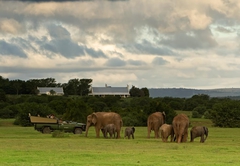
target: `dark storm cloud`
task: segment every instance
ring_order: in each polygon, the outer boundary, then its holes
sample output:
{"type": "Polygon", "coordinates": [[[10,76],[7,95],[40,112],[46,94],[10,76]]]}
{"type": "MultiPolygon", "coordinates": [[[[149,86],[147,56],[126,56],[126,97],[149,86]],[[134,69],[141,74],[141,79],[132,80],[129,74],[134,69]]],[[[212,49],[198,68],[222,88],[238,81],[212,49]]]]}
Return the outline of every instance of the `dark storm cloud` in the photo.
{"type": "Polygon", "coordinates": [[[43,49],[56,53],[56,54],[60,54],[67,58],[73,58],[78,56],[85,55],[84,50],[85,49],[81,46],[80,46],[68,39],[62,39],[60,40],[52,40],[47,43],[43,44],[41,47],[41,49],[43,49]]]}
{"type": "Polygon", "coordinates": [[[48,31],[50,35],[52,40],[48,41],[46,37],[41,38],[43,39],[43,40],[41,44],[41,49],[56,53],[56,54],[60,54],[67,58],[73,58],[79,56],[83,56],[87,54],[93,57],[106,57],[106,56],[101,50],[97,50],[90,48],[87,47],[83,45],[80,45],[71,39],[71,35],[68,30],[60,25],[50,24],[52,25],[48,25],[48,31]]]}
{"type": "Polygon", "coordinates": [[[15,56],[24,57],[24,58],[27,57],[27,56],[23,50],[22,48],[21,48],[17,45],[9,43],[3,40],[0,40],[0,55],[11,55],[15,56]]]}
{"type": "Polygon", "coordinates": [[[173,55],[174,53],[169,49],[165,47],[165,48],[149,42],[145,40],[141,43],[142,44],[136,43],[137,44],[123,46],[126,50],[132,53],[143,54],[162,55],[173,55]]]}
{"type": "Polygon", "coordinates": [[[160,43],[161,44],[175,48],[182,49],[206,49],[211,48],[217,46],[217,42],[213,39],[211,32],[209,29],[204,29],[206,30],[199,30],[193,31],[189,33],[185,32],[179,32],[168,36],[168,38],[162,40],[160,43]]]}
{"type": "Polygon", "coordinates": [[[106,66],[113,67],[119,67],[127,65],[126,64],[126,62],[118,58],[112,58],[108,60],[105,64],[106,66]]]}

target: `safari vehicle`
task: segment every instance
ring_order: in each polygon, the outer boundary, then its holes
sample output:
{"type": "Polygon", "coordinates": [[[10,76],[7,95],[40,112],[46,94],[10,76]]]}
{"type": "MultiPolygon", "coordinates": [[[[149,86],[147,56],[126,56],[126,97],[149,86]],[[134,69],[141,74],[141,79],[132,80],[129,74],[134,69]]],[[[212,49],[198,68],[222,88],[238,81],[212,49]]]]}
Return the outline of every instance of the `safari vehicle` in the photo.
{"type": "Polygon", "coordinates": [[[83,123],[63,121],[60,121],[57,119],[48,118],[35,116],[29,116],[30,118],[31,123],[35,124],[34,125],[34,129],[45,134],[48,134],[55,130],[59,130],[61,131],[68,132],[76,134],[82,134],[83,130],[84,132],[86,128],[86,124],[83,123]]]}

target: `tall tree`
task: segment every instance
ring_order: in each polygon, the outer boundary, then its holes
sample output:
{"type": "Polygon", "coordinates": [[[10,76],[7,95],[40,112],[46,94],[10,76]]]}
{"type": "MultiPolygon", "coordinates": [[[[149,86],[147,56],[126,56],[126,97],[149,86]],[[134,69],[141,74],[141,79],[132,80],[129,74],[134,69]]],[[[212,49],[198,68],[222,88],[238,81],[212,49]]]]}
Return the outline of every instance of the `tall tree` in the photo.
{"type": "Polygon", "coordinates": [[[79,79],[75,78],[76,79],[70,79],[65,87],[64,92],[65,90],[66,94],[71,95],[79,95],[80,93],[80,86],[81,84],[79,79]]]}
{"type": "Polygon", "coordinates": [[[23,86],[24,81],[18,79],[16,80],[11,80],[10,83],[13,88],[14,88],[15,92],[16,95],[17,93],[17,96],[22,88],[22,84],[23,86]]]}
{"type": "Polygon", "coordinates": [[[89,92],[89,89],[91,85],[92,81],[92,79],[80,79],[80,96],[87,96],[89,92]]]}

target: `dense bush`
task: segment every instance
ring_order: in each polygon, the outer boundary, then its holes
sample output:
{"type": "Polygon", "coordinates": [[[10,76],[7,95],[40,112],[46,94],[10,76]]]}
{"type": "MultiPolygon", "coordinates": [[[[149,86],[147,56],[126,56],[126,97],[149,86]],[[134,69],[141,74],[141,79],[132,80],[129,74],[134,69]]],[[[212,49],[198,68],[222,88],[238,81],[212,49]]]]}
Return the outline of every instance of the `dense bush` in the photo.
{"type": "Polygon", "coordinates": [[[192,111],[192,118],[201,118],[203,116],[200,114],[196,111],[192,111]]]}
{"type": "Polygon", "coordinates": [[[213,107],[213,111],[211,112],[211,116],[212,120],[215,125],[215,126],[224,127],[240,127],[240,101],[231,100],[231,101],[226,100],[226,101],[219,103],[215,104],[213,107]]]}
{"type": "Polygon", "coordinates": [[[30,121],[29,114],[37,116],[38,115],[43,116],[41,117],[46,117],[46,115],[53,114],[55,115],[55,112],[49,108],[46,104],[40,104],[32,102],[30,103],[23,103],[18,105],[19,107],[19,111],[16,117],[16,123],[17,123],[22,126],[30,126],[32,125],[30,121]]]}
{"type": "Polygon", "coordinates": [[[100,97],[86,96],[82,97],[78,96],[54,96],[18,95],[7,96],[7,101],[0,101],[0,118],[16,118],[15,123],[24,126],[32,125],[29,120],[28,113],[45,117],[46,115],[53,114],[59,118],[63,118],[64,120],[84,122],[85,124],[87,115],[88,115],[94,112],[103,111],[110,111],[119,113],[123,120],[124,125],[131,126],[146,126],[148,117],[151,113],[159,111],[166,113],[166,123],[171,123],[173,118],[176,114],[175,110],[181,110],[182,107],[187,108],[192,111],[192,117],[199,117],[210,118],[216,126],[223,127],[240,127],[240,114],[240,105],[238,100],[232,100],[228,98],[215,98],[209,99],[209,97],[205,95],[196,95],[188,99],[183,99],[167,97],[161,98],[137,97],[124,98],[107,96],[106,98],[100,97]]]}

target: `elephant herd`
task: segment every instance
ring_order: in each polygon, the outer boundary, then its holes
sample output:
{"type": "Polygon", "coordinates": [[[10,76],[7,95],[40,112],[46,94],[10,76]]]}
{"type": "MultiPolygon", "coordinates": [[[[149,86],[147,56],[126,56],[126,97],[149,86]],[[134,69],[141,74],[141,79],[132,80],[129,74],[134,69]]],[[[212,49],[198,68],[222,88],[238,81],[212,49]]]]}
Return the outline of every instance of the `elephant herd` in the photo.
{"type": "MultiPolygon", "coordinates": [[[[169,136],[171,136],[171,142],[176,141],[177,143],[186,142],[188,137],[189,119],[185,114],[180,114],[176,115],[173,119],[172,124],[166,124],[166,116],[165,112],[156,112],[148,116],[147,122],[147,127],[148,133],[147,137],[150,138],[150,132],[154,130],[155,138],[159,138],[161,137],[163,142],[167,142],[169,136]]],[[[114,112],[97,112],[91,114],[87,116],[86,131],[85,135],[87,138],[89,127],[95,126],[96,137],[100,137],[100,130],[105,138],[107,138],[108,133],[111,138],[120,138],[121,127],[123,127],[123,123],[122,119],[120,115],[114,112]]],[[[204,143],[208,136],[208,128],[204,126],[194,126],[190,131],[191,140],[189,141],[193,142],[196,137],[201,137],[200,142],[204,143]]],[[[134,126],[125,128],[125,132],[124,139],[126,136],[129,140],[131,136],[134,140],[134,134],[135,130],[134,126]]]]}

